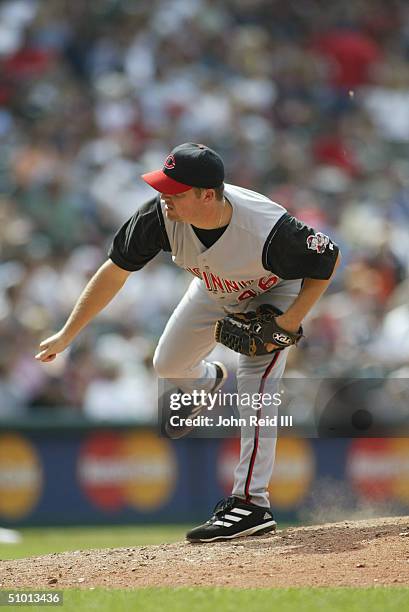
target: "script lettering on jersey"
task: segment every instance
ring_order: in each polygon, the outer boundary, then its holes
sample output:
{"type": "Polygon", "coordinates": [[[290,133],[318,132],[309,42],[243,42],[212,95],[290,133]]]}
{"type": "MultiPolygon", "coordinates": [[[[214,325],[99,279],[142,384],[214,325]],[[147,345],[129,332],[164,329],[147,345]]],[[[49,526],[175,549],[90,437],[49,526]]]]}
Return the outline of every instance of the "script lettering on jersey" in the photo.
{"type": "Polygon", "coordinates": [[[237,281],[235,280],[222,278],[209,270],[203,271],[196,267],[193,268],[187,267],[186,270],[195,276],[203,280],[207,290],[213,293],[229,294],[232,293],[241,293],[237,298],[240,301],[254,297],[267,291],[279,281],[279,277],[273,274],[256,279],[244,280],[237,281]]]}

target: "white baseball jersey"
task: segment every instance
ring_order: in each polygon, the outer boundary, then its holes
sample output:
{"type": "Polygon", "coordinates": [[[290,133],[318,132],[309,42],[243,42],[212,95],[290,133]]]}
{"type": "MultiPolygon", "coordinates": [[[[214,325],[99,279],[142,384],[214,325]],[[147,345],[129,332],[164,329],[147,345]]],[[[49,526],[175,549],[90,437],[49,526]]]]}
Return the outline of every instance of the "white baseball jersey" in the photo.
{"type": "Polygon", "coordinates": [[[230,222],[226,230],[210,248],[206,249],[190,224],[171,221],[164,215],[164,224],[171,248],[172,258],[175,264],[202,279],[206,289],[213,298],[225,301],[229,306],[262,294],[280,281],[279,277],[265,269],[262,262],[262,252],[268,236],[279,220],[286,212],[282,206],[255,192],[232,185],[225,185],[225,195],[233,209],[230,222]]]}
{"type": "Polygon", "coordinates": [[[201,279],[212,298],[220,300],[227,306],[236,305],[262,294],[285,280],[305,278],[329,278],[336,260],[338,248],[327,236],[307,226],[287,213],[285,208],[259,193],[237,186],[226,184],[225,195],[232,206],[233,211],[229,225],[221,229],[209,230],[198,229],[189,224],[169,220],[164,213],[164,205],[159,196],[142,207],[123,226],[116,235],[108,255],[119,266],[127,270],[139,270],[161,250],[170,251],[175,264],[201,279]],[[205,245],[200,239],[203,235],[210,236],[210,244],[205,245]]]}

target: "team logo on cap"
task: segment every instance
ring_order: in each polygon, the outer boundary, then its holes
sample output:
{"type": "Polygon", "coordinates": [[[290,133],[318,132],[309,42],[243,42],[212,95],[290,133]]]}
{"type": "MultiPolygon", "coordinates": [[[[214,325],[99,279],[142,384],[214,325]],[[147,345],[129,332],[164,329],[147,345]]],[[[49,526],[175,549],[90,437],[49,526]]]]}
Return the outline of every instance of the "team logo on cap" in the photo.
{"type": "Polygon", "coordinates": [[[165,168],[170,170],[174,168],[175,166],[176,165],[174,156],[171,153],[166,159],[164,163],[164,166],[165,168]]]}
{"type": "MultiPolygon", "coordinates": [[[[307,242],[307,248],[316,251],[320,254],[324,253],[327,247],[330,243],[329,237],[320,232],[318,232],[314,235],[307,236],[306,244],[307,242]]],[[[330,247],[331,249],[331,244],[330,247]]]]}

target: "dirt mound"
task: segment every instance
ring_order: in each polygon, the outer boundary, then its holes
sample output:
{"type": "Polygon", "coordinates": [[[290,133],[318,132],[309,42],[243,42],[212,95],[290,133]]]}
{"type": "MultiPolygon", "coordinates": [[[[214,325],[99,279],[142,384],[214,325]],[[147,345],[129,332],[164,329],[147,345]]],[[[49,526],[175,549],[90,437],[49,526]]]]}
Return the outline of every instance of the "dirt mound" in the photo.
{"type": "Polygon", "coordinates": [[[186,542],[153,546],[69,552],[13,561],[0,561],[0,588],[26,587],[87,588],[98,586],[115,588],[159,586],[226,586],[243,587],[338,586],[409,585],[409,516],[368,520],[344,522],[281,530],[274,535],[246,538],[210,544],[190,544],[186,542]]]}

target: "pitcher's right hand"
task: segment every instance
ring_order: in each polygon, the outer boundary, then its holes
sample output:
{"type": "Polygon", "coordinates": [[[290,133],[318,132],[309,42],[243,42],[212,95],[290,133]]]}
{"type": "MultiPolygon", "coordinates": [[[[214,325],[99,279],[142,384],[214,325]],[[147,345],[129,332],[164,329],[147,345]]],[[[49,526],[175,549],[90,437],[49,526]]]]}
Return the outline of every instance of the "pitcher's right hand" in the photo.
{"type": "Polygon", "coordinates": [[[42,341],[39,346],[40,350],[35,356],[35,360],[36,359],[43,362],[50,362],[54,360],[58,354],[65,350],[68,346],[70,342],[66,338],[62,332],[57,332],[57,333],[42,341]]]}

